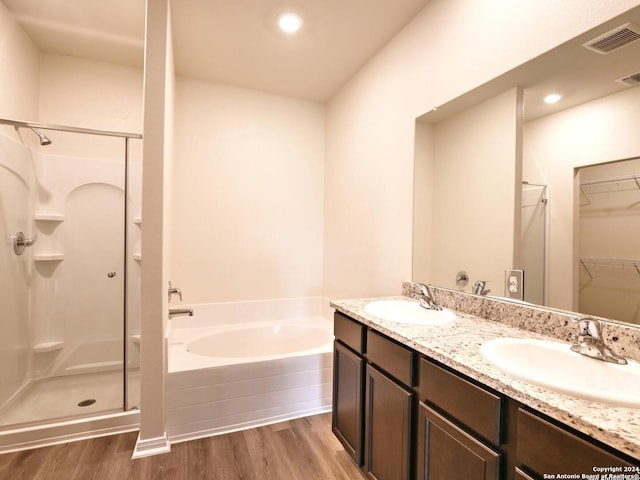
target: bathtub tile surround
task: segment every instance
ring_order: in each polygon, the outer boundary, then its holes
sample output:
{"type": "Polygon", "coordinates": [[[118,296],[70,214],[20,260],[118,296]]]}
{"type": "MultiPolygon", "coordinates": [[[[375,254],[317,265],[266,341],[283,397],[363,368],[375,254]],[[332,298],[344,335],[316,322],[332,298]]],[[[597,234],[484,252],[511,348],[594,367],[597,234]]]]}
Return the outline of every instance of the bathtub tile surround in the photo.
{"type": "Polygon", "coordinates": [[[195,305],[189,305],[194,311],[194,317],[181,317],[172,319],[168,333],[169,360],[166,387],[166,423],[169,439],[173,443],[204,437],[328,411],[331,406],[333,359],[332,353],[333,335],[332,310],[327,299],[317,297],[276,300],[195,305]],[[261,344],[266,338],[251,338],[252,333],[269,333],[274,337],[269,344],[283,336],[280,352],[266,351],[261,344]],[[217,343],[215,335],[227,336],[227,342],[234,338],[238,345],[225,345],[225,354],[217,348],[210,352],[201,350],[203,343],[217,343]],[[292,350],[292,343],[297,343],[305,330],[314,342],[320,333],[324,338],[322,345],[310,345],[304,350],[292,350]]]}
{"type": "MultiPolygon", "coordinates": [[[[510,305],[502,301],[484,297],[480,298],[467,294],[434,288],[437,301],[442,306],[456,311],[458,319],[453,325],[438,327],[428,327],[405,325],[385,321],[369,315],[365,310],[367,303],[381,298],[332,301],[330,305],[337,310],[426,355],[494,389],[622,452],[640,459],[640,420],[637,409],[612,406],[559,394],[510,377],[487,362],[481,355],[479,349],[483,343],[493,338],[510,337],[543,339],[551,337],[568,340],[572,326],[568,315],[549,311],[545,317],[542,309],[516,304],[510,305]],[[539,332],[534,331],[535,320],[543,324],[539,332]],[[495,315],[497,320],[484,318],[483,315],[495,315]],[[508,307],[517,307],[515,312],[508,307]],[[530,327],[522,329],[521,324],[530,327]]],[[[403,289],[404,297],[390,297],[389,299],[412,301],[406,296],[413,295],[409,285],[405,284],[403,289]]],[[[636,341],[635,336],[627,350],[631,350],[636,341]]],[[[624,352],[629,358],[639,358],[624,352]]]]}

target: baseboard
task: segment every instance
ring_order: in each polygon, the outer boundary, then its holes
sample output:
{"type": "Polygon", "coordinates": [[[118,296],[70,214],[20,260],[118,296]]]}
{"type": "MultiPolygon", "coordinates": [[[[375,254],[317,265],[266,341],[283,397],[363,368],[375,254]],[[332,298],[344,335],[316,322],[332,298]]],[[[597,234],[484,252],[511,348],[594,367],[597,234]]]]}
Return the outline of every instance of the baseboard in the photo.
{"type": "Polygon", "coordinates": [[[67,421],[6,430],[0,433],[0,454],[43,447],[47,446],[134,431],[139,430],[139,411],[128,411],[78,419],[67,421]]]}
{"type": "Polygon", "coordinates": [[[167,453],[171,452],[171,446],[167,437],[166,433],[162,436],[144,440],[141,440],[139,435],[132,455],[132,459],[137,459],[145,457],[167,453]]]}
{"type": "Polygon", "coordinates": [[[304,417],[330,412],[331,410],[331,405],[328,405],[302,411],[292,412],[286,414],[274,416],[268,418],[250,421],[238,424],[198,431],[174,434],[170,435],[169,439],[172,444],[204,438],[248,429],[255,428],[304,417]]]}

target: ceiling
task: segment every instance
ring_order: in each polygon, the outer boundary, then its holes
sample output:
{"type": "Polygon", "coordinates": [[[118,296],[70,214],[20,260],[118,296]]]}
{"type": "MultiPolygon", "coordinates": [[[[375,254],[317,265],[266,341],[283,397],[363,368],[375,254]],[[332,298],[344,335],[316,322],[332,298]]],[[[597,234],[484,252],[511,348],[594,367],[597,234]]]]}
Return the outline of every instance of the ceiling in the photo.
{"type": "MultiPolygon", "coordinates": [[[[205,80],[250,88],[324,103],[423,8],[429,0],[172,0],[172,11],[174,54],[177,73],[205,80]],[[276,16],[284,11],[293,11],[304,19],[303,29],[295,35],[282,34],[275,26],[276,16]]],[[[1,0],[42,51],[141,67],[143,60],[145,2],[141,0],[1,0]]]]}
{"type": "Polygon", "coordinates": [[[438,122],[509,89],[519,85],[523,88],[524,100],[524,120],[528,121],[600,98],[635,86],[624,85],[616,80],[640,72],[640,39],[607,54],[600,54],[587,49],[583,45],[606,33],[629,23],[640,26],[640,7],[636,7],[621,15],[612,19],[593,29],[588,31],[492,80],[420,117],[419,121],[431,123],[438,122]],[[553,105],[547,105],[542,100],[549,93],[563,94],[561,101],[553,105]]]}

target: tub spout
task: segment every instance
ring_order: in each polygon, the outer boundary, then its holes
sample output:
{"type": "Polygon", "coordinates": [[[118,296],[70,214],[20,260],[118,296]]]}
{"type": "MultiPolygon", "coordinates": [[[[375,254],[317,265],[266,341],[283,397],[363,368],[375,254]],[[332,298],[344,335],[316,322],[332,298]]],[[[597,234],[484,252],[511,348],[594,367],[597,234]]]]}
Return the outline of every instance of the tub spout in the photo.
{"type": "Polygon", "coordinates": [[[184,315],[193,316],[193,309],[183,308],[178,308],[174,309],[169,309],[169,318],[171,318],[175,316],[182,316],[184,315]]]}

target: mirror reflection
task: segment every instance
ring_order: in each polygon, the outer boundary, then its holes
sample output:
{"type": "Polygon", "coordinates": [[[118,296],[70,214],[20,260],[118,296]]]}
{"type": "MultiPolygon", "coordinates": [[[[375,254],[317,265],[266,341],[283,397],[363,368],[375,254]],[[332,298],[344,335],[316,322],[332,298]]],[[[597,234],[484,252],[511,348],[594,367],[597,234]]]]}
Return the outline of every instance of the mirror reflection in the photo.
{"type": "Polygon", "coordinates": [[[417,118],[415,136],[413,280],[464,291],[519,299],[557,309],[575,311],[640,324],[640,214],[640,179],[636,184],[635,175],[640,178],[640,87],[640,30],[640,8],[635,8],[478,88],[417,118]],[[555,103],[544,103],[544,98],[551,93],[560,96],[555,103]],[[468,281],[462,283],[459,273],[465,271],[468,281]]]}

